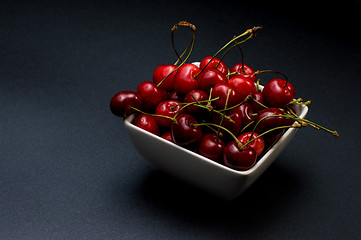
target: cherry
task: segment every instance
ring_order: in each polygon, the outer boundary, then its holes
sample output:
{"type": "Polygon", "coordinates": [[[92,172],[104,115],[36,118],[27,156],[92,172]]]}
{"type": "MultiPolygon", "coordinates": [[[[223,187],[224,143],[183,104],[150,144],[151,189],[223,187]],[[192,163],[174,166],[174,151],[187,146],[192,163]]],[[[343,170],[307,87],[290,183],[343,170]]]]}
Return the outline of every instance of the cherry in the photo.
{"type": "Polygon", "coordinates": [[[161,115],[155,117],[155,119],[159,127],[166,128],[170,128],[173,121],[170,118],[173,118],[176,114],[181,108],[180,102],[175,100],[165,100],[158,105],[155,111],[156,116],[157,115],[161,115]],[[169,118],[161,117],[160,116],[165,116],[169,117],[169,118]]]}
{"type": "Polygon", "coordinates": [[[184,95],[190,91],[190,90],[197,89],[198,87],[198,82],[195,78],[194,76],[200,72],[199,68],[193,64],[184,64],[178,69],[176,74],[174,77],[174,86],[173,84],[175,91],[179,94],[184,95]]]}
{"type": "Polygon", "coordinates": [[[256,87],[253,81],[243,76],[233,76],[229,81],[229,85],[234,86],[237,90],[239,93],[241,97],[241,101],[243,101],[248,95],[253,94],[256,92],[256,87]]]}
{"type": "Polygon", "coordinates": [[[214,57],[211,63],[209,63],[212,58],[212,56],[208,56],[203,59],[200,64],[200,69],[203,69],[206,65],[206,69],[211,68],[215,68],[217,69],[225,75],[229,74],[228,73],[228,69],[226,65],[225,65],[223,61],[220,62],[220,59],[214,57]]]}
{"type": "Polygon", "coordinates": [[[236,108],[239,112],[241,117],[241,119],[243,126],[245,126],[249,124],[253,121],[254,121],[254,117],[253,115],[255,111],[254,110],[254,106],[249,103],[244,103],[242,104],[236,108]]]}
{"type": "MultiPolygon", "coordinates": [[[[192,90],[188,92],[184,98],[184,103],[189,103],[196,102],[195,99],[199,102],[200,101],[208,100],[208,96],[209,97],[207,93],[201,90],[192,90]]],[[[195,113],[199,112],[200,109],[201,108],[193,105],[189,105],[191,106],[186,107],[187,112],[191,113],[195,113]]]]}
{"type": "Polygon", "coordinates": [[[221,72],[218,69],[214,68],[208,68],[202,72],[197,78],[199,86],[200,89],[206,92],[209,92],[211,88],[218,84],[219,83],[228,83],[228,78],[221,72]]]}
{"type": "Polygon", "coordinates": [[[178,145],[190,148],[192,147],[201,140],[203,133],[202,135],[202,130],[200,126],[197,126],[198,123],[196,119],[192,115],[188,114],[180,114],[176,119],[177,123],[171,125],[171,135],[174,143],[178,144],[178,145]]]}
{"type": "Polygon", "coordinates": [[[176,71],[174,73],[173,71],[178,67],[175,65],[168,64],[170,65],[159,65],[155,70],[153,74],[153,82],[158,86],[165,89],[165,90],[169,91],[173,90],[173,82],[176,71]],[[166,78],[164,81],[162,80],[165,78],[166,78]]]}
{"type": "Polygon", "coordinates": [[[136,112],[134,109],[130,108],[131,106],[139,109],[140,108],[142,107],[142,99],[140,95],[133,91],[120,91],[113,96],[110,102],[110,108],[112,113],[117,116],[122,117],[126,117],[136,112]]]}
{"type": "Polygon", "coordinates": [[[173,142],[170,131],[168,131],[164,133],[161,135],[161,139],[162,138],[168,141],[173,143],[173,142]]]}
{"type": "Polygon", "coordinates": [[[233,169],[238,170],[247,170],[254,166],[255,162],[256,164],[257,156],[256,151],[251,147],[250,146],[246,146],[242,149],[238,146],[239,144],[235,141],[230,141],[226,146],[223,153],[223,157],[224,165],[233,169]]]}
{"type": "Polygon", "coordinates": [[[255,112],[259,112],[261,110],[265,108],[263,106],[259,104],[260,102],[261,104],[266,105],[265,100],[264,102],[263,96],[261,91],[257,91],[254,93],[252,93],[252,97],[254,100],[258,101],[256,102],[255,101],[251,101],[251,103],[253,107],[255,112]],[[259,102],[258,104],[257,102],[259,102]]]}
{"type": "Polygon", "coordinates": [[[234,106],[240,102],[241,102],[241,97],[236,88],[228,84],[224,83],[218,83],[213,89],[212,94],[212,98],[216,98],[219,97],[219,99],[213,102],[215,106],[219,109],[224,109],[226,104],[227,103],[227,108],[234,106]],[[227,97],[228,99],[228,103],[227,101],[227,97]]]}
{"type": "Polygon", "coordinates": [[[282,79],[276,78],[267,82],[263,89],[263,98],[268,105],[272,107],[283,107],[290,103],[295,97],[295,90],[293,86],[287,81],[282,79]]]}
{"type": "Polygon", "coordinates": [[[152,111],[156,108],[158,104],[166,99],[168,95],[165,89],[157,87],[155,83],[148,81],[144,81],[138,85],[136,92],[142,97],[143,101],[143,109],[147,111],[152,111]]]}
{"type": "Polygon", "coordinates": [[[228,118],[223,118],[223,121],[221,115],[217,113],[213,113],[212,116],[212,122],[226,128],[232,133],[236,135],[239,133],[242,127],[242,119],[241,114],[238,108],[235,108],[225,112],[225,115],[232,119],[232,123],[228,118]]]}
{"type": "MultiPolygon", "coordinates": [[[[268,108],[260,111],[255,118],[255,123],[257,126],[255,130],[256,132],[261,133],[274,128],[282,126],[287,126],[287,121],[285,117],[279,116],[284,114],[283,113],[280,109],[276,108],[268,108]],[[273,116],[273,115],[277,115],[278,116],[273,116]]],[[[283,130],[281,129],[277,130],[275,130],[266,135],[276,135],[278,134],[283,130]]]]}
{"type": "Polygon", "coordinates": [[[168,93],[168,99],[171,100],[176,100],[182,102],[184,96],[179,94],[174,90],[168,93]]]}
{"type": "Polygon", "coordinates": [[[241,143],[245,144],[250,140],[252,134],[252,138],[252,139],[256,139],[254,138],[258,137],[257,139],[252,141],[249,145],[251,147],[256,151],[257,156],[259,156],[263,153],[265,146],[265,142],[263,138],[258,136],[260,135],[254,131],[253,135],[252,132],[246,132],[237,137],[238,139],[241,143]]]}
{"type": "Polygon", "coordinates": [[[134,123],[136,126],[141,128],[147,131],[156,135],[159,135],[160,131],[155,119],[155,117],[145,114],[140,114],[135,118],[134,123]]]}
{"type": "Polygon", "coordinates": [[[216,134],[212,133],[208,133],[203,136],[200,142],[197,152],[201,155],[210,159],[217,162],[220,162],[221,157],[223,153],[224,147],[225,149],[225,144],[223,140],[219,138],[216,134]]]}
{"type": "Polygon", "coordinates": [[[231,73],[235,72],[239,75],[248,78],[254,82],[256,82],[257,76],[253,74],[255,73],[255,72],[252,68],[245,64],[240,63],[236,63],[238,64],[233,65],[230,71],[231,73]]]}

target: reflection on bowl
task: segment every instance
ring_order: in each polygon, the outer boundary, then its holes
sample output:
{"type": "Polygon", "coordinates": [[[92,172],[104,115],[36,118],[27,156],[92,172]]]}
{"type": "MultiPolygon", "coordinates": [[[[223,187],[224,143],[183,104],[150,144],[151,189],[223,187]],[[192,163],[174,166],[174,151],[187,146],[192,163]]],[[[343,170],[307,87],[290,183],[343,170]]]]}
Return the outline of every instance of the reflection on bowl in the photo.
{"type": "MultiPolygon", "coordinates": [[[[295,135],[298,129],[294,128],[288,129],[273,147],[259,159],[255,165],[251,169],[244,171],[240,171],[234,170],[191,151],[186,149],[148,132],[132,124],[136,115],[132,115],[124,120],[124,126],[133,144],[142,157],[146,160],[156,169],[189,183],[194,186],[224,199],[232,199],[238,196],[252,184],[270,165],[279,155],[295,135]]],[[[303,105],[295,105],[296,114],[303,118],[305,117],[308,111],[308,107],[303,105]]]]}

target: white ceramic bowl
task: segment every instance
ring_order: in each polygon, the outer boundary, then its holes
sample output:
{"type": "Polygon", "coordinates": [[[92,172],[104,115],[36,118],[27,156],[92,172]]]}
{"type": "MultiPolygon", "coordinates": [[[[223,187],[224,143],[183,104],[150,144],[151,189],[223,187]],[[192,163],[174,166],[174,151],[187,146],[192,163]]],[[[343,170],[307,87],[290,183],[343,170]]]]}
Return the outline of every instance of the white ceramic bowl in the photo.
{"type": "MultiPolygon", "coordinates": [[[[199,188],[217,196],[229,200],[237,197],[253,183],[275,160],[295,135],[298,129],[294,128],[288,129],[275,145],[250,169],[245,171],[240,171],[234,170],[191,151],[186,149],[148,132],[132,124],[135,117],[136,116],[132,115],[124,120],[125,128],[133,144],[142,157],[150,163],[155,169],[166,173],[191,184],[199,188]]],[[[308,107],[303,105],[295,105],[295,111],[301,118],[305,117],[308,111],[308,107]]]]}

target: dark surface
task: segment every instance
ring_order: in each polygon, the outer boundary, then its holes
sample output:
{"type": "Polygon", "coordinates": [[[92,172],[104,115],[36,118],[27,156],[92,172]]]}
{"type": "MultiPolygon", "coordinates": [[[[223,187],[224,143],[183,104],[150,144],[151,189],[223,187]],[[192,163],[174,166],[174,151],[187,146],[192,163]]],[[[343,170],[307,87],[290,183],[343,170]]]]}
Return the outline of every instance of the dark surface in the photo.
{"type": "MultiPolygon", "coordinates": [[[[361,59],[360,39],[357,25],[360,3],[343,1],[337,5],[315,6],[307,2],[300,5],[284,5],[259,2],[237,4],[231,1],[204,4],[196,1],[184,1],[178,5],[165,1],[136,3],[92,2],[63,3],[2,1],[0,9],[0,239],[159,239],[306,239],[358,239],[361,235],[361,172],[359,130],[361,59]],[[246,62],[256,69],[275,69],[287,74],[297,91],[297,96],[312,100],[308,118],[339,131],[341,138],[309,128],[302,129],[277,160],[249,190],[232,202],[219,201],[180,182],[158,174],[137,154],[128,139],[120,119],[109,112],[109,100],[118,90],[134,90],[141,81],[150,80],[155,67],[160,64],[174,63],[175,59],[170,40],[170,28],[180,20],[187,20],[197,26],[197,44],[190,61],[211,55],[235,35],[255,25],[263,25],[264,30],[244,46],[246,62]]],[[[187,31],[181,29],[177,35],[177,43],[181,49],[190,36],[187,31]]],[[[240,60],[238,51],[233,51],[224,61],[230,65],[240,60]]]]}

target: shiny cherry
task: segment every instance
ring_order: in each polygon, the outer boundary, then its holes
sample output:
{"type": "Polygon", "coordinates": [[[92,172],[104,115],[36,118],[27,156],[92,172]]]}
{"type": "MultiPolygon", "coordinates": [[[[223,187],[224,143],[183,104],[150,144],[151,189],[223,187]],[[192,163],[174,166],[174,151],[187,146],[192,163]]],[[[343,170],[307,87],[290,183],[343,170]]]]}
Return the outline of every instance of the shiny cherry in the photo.
{"type": "Polygon", "coordinates": [[[236,141],[230,141],[226,146],[223,153],[223,157],[224,165],[233,169],[242,171],[247,170],[254,166],[255,162],[256,164],[257,156],[256,152],[252,147],[248,146],[247,146],[243,149],[241,149],[236,141]]]}
{"type": "MultiPolygon", "coordinates": [[[[199,102],[200,101],[208,100],[208,96],[209,97],[207,93],[201,90],[192,90],[188,92],[184,98],[183,102],[185,103],[189,103],[196,102],[195,99],[199,102]]],[[[195,113],[199,112],[200,108],[200,107],[195,106],[191,105],[187,107],[186,106],[186,111],[190,113],[195,113]]]]}
{"type": "Polygon", "coordinates": [[[213,58],[213,59],[211,63],[209,63],[212,58],[212,56],[208,56],[203,59],[200,64],[200,69],[202,69],[207,65],[206,69],[211,68],[216,68],[225,75],[229,74],[228,73],[228,69],[224,62],[222,60],[220,64],[220,59],[216,58],[217,57],[213,58]],[[218,68],[217,66],[218,64],[218,68]]]}
{"type": "MultiPolygon", "coordinates": [[[[226,118],[225,119],[224,117],[222,121],[222,116],[219,114],[214,112],[212,115],[212,122],[216,124],[226,128],[232,133],[235,135],[238,135],[242,127],[242,120],[240,112],[237,108],[235,108],[223,113],[227,116],[233,120],[233,122],[226,118]]],[[[225,132],[221,130],[223,133],[225,132]]],[[[226,132],[225,135],[226,133],[228,137],[228,135],[226,132]]]]}
{"type": "Polygon", "coordinates": [[[245,64],[244,63],[242,68],[242,63],[238,63],[234,65],[233,65],[230,71],[231,73],[236,72],[238,76],[239,75],[248,78],[254,82],[256,82],[256,80],[257,76],[253,74],[256,72],[252,69],[252,68],[245,64]]]}
{"type": "Polygon", "coordinates": [[[243,76],[235,76],[231,78],[228,83],[230,85],[235,87],[239,93],[241,97],[241,101],[242,101],[249,95],[251,95],[255,93],[256,91],[256,87],[253,81],[243,76]]]}
{"type": "Polygon", "coordinates": [[[207,68],[200,74],[199,74],[197,78],[199,86],[200,89],[206,92],[209,92],[211,88],[218,84],[219,83],[228,83],[228,78],[222,72],[215,68],[207,68]]]}
{"type": "Polygon", "coordinates": [[[259,156],[263,153],[265,146],[265,142],[263,138],[258,136],[260,135],[259,134],[255,132],[252,134],[252,132],[246,132],[237,137],[240,142],[244,144],[246,144],[250,139],[251,135],[252,135],[252,139],[255,139],[254,141],[249,144],[249,146],[253,148],[256,152],[257,156],[259,156]],[[255,138],[257,137],[260,137],[256,139],[255,138]]]}
{"type": "Polygon", "coordinates": [[[156,84],[150,81],[144,81],[138,85],[136,92],[142,97],[143,101],[143,109],[146,111],[154,111],[158,104],[166,99],[168,96],[167,92],[163,88],[159,88],[156,84]]]}
{"type": "Polygon", "coordinates": [[[253,107],[255,112],[257,112],[265,108],[263,106],[259,104],[260,102],[261,104],[266,105],[265,100],[264,102],[263,96],[261,91],[257,91],[254,93],[252,93],[252,98],[257,101],[255,102],[256,101],[252,101],[249,103],[251,103],[253,107]]]}
{"type": "Polygon", "coordinates": [[[183,95],[187,94],[190,90],[198,89],[198,82],[196,78],[195,80],[195,75],[196,75],[201,71],[198,67],[193,64],[184,64],[178,69],[176,74],[174,77],[173,84],[175,91],[179,94],[183,95]]]}
{"type": "Polygon", "coordinates": [[[134,122],[135,126],[136,126],[145,130],[156,135],[159,135],[160,133],[159,128],[156,122],[155,117],[148,115],[144,114],[140,114],[135,118],[134,122]]]}
{"type": "Polygon", "coordinates": [[[223,151],[225,147],[225,144],[223,140],[219,138],[216,134],[212,133],[208,133],[203,136],[199,144],[198,150],[197,152],[201,155],[210,159],[217,162],[220,162],[223,151]]]}
{"type": "MultiPolygon", "coordinates": [[[[268,108],[260,111],[255,118],[255,124],[257,124],[256,131],[256,132],[261,133],[274,128],[287,125],[287,121],[285,117],[279,116],[279,115],[283,115],[283,113],[280,109],[276,108],[268,108]],[[278,116],[271,116],[273,115],[277,115],[278,116]]],[[[277,130],[275,130],[266,135],[276,135],[278,134],[283,130],[281,129],[277,130]]]]}
{"type": "MultiPolygon", "coordinates": [[[[173,118],[182,107],[180,104],[180,102],[175,100],[167,100],[160,102],[156,109],[155,112],[156,115],[167,116],[168,117],[173,118]]],[[[163,117],[157,116],[155,118],[155,119],[159,127],[166,128],[170,128],[173,121],[171,119],[163,117]]]]}
{"type": "Polygon", "coordinates": [[[287,81],[283,79],[276,78],[267,82],[264,87],[262,92],[263,98],[268,105],[272,107],[283,107],[289,104],[295,97],[295,89],[292,84],[287,81]]]}
{"type": "Polygon", "coordinates": [[[214,104],[218,109],[224,109],[227,99],[229,90],[230,92],[228,100],[227,107],[228,108],[234,106],[242,101],[241,97],[236,88],[228,84],[224,83],[218,83],[213,89],[212,94],[212,98],[215,98],[219,97],[219,99],[213,102],[212,105],[214,104]]]}
{"type": "Polygon", "coordinates": [[[161,135],[161,139],[162,138],[168,141],[173,143],[173,139],[172,139],[170,131],[168,131],[164,133],[161,135]]]}
{"type": "Polygon", "coordinates": [[[236,110],[237,108],[240,114],[241,118],[241,119],[243,126],[245,126],[252,122],[252,120],[253,122],[255,117],[253,115],[255,111],[254,110],[253,105],[250,105],[252,104],[246,102],[237,107],[236,110]]]}
{"type": "Polygon", "coordinates": [[[166,77],[167,77],[161,84],[159,87],[163,88],[168,91],[174,90],[173,89],[173,82],[176,72],[177,71],[173,72],[177,67],[178,66],[174,65],[168,64],[170,65],[159,65],[155,70],[153,74],[153,82],[158,86],[162,80],[166,77]],[[169,76],[167,76],[171,73],[173,73],[169,76]]]}
{"type": "Polygon", "coordinates": [[[120,91],[113,96],[110,102],[110,108],[112,113],[117,116],[122,117],[126,117],[136,112],[135,111],[134,109],[130,108],[131,106],[141,110],[142,106],[142,101],[143,103],[141,96],[137,93],[133,91],[120,91]]]}
{"type": "Polygon", "coordinates": [[[197,126],[198,123],[196,119],[192,115],[188,114],[180,114],[176,119],[177,123],[176,124],[172,124],[171,129],[171,135],[174,143],[187,148],[192,148],[197,143],[201,140],[203,134],[200,126],[197,126]]]}

